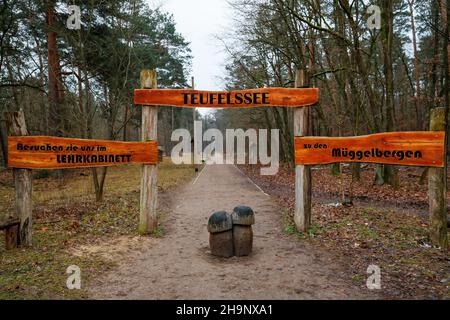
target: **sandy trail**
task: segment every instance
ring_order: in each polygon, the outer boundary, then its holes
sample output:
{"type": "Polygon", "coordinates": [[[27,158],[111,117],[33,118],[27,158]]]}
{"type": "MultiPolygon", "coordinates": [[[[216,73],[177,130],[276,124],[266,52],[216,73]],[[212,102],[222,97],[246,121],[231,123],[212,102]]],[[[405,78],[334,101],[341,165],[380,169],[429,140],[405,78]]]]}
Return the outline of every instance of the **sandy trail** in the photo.
{"type": "Polygon", "coordinates": [[[103,299],[354,299],[375,298],[374,293],[354,286],[349,281],[344,281],[343,270],[330,255],[293,236],[283,235],[280,217],[280,208],[233,165],[208,165],[194,181],[176,191],[173,196],[173,207],[166,225],[167,233],[163,238],[150,239],[145,242],[147,247],[122,262],[118,268],[90,284],[89,292],[92,298],[103,299]],[[206,226],[210,213],[219,210],[226,210],[231,212],[234,207],[241,204],[250,206],[255,210],[256,223],[254,227],[254,249],[252,254],[247,257],[224,259],[211,256],[208,247],[208,234],[206,226]]]}

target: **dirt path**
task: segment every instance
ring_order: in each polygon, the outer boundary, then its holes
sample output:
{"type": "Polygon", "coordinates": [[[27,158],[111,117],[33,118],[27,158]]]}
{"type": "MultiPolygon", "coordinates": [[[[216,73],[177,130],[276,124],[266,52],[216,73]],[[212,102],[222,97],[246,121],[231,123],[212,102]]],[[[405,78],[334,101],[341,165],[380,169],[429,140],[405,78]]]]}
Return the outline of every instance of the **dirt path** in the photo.
{"type": "Polygon", "coordinates": [[[375,293],[355,287],[348,281],[343,281],[343,269],[333,261],[331,256],[292,236],[288,236],[282,233],[279,209],[269,197],[261,191],[233,165],[212,165],[206,167],[193,182],[175,192],[173,200],[174,206],[166,225],[167,233],[163,238],[149,239],[146,243],[147,247],[131,258],[124,259],[118,269],[108,274],[91,284],[90,293],[93,298],[108,299],[327,299],[374,298],[375,293]],[[246,257],[225,259],[211,256],[208,247],[208,234],[206,226],[209,215],[214,211],[221,210],[230,211],[239,204],[251,206],[255,210],[256,222],[254,229],[254,250],[251,256],[246,257]]]}

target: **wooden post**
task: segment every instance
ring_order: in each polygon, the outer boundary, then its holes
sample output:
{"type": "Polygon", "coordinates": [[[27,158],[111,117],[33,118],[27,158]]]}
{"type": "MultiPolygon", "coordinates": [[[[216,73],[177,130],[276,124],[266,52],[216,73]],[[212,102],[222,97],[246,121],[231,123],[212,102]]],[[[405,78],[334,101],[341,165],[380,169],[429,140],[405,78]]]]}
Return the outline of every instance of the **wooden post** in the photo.
{"type": "MultiPolygon", "coordinates": [[[[139,233],[142,235],[151,233],[156,229],[157,225],[157,165],[143,165],[143,169],[141,181],[140,200],[140,210],[139,233]]],[[[158,107],[152,106],[142,106],[142,128],[141,141],[147,141],[152,140],[157,141],[157,120],[158,107]]],[[[157,89],[157,75],[155,70],[142,70],[140,76],[141,88],[146,89],[157,89]]]]}
{"type": "MultiPolygon", "coordinates": [[[[295,204],[294,221],[298,230],[304,232],[305,232],[309,229],[311,220],[311,172],[309,166],[301,165],[295,165],[295,204]]],[[[309,107],[301,107],[299,108],[294,108],[294,136],[304,136],[308,135],[309,125],[309,107]]],[[[295,82],[295,87],[309,87],[309,76],[305,70],[297,70],[295,82]]]]}
{"type": "Polygon", "coordinates": [[[18,243],[18,227],[19,226],[15,225],[5,230],[5,248],[6,250],[10,250],[17,247],[18,243]]]}
{"type": "Polygon", "coordinates": [[[8,218],[8,220],[2,223],[0,223],[0,230],[4,229],[5,231],[5,248],[6,250],[10,250],[17,247],[18,243],[18,234],[20,222],[20,218],[8,218]]]}
{"type": "MultiPolygon", "coordinates": [[[[430,239],[433,245],[438,246],[446,250],[448,246],[447,227],[447,201],[446,196],[447,192],[446,183],[446,173],[445,168],[434,167],[430,167],[428,175],[429,218],[430,220],[430,239]]],[[[446,110],[442,107],[436,108],[430,110],[430,131],[445,131],[445,120],[446,110]]],[[[446,155],[444,155],[444,156],[446,160],[446,155]]]]}
{"type": "MultiPolygon", "coordinates": [[[[32,246],[32,171],[29,169],[13,169],[13,173],[15,186],[15,207],[16,215],[20,220],[19,233],[19,237],[18,241],[20,245],[27,246],[32,246]]],[[[28,135],[24,114],[22,110],[18,112],[4,113],[8,131],[8,135],[13,136],[24,136],[28,135]]]]}
{"type": "Polygon", "coordinates": [[[8,158],[7,145],[7,135],[6,124],[6,120],[2,118],[0,118],[0,145],[1,149],[0,151],[2,155],[3,164],[5,168],[7,167],[7,163],[8,161],[7,156],[8,158]]]}
{"type": "MultiPolygon", "coordinates": [[[[196,112],[196,108],[194,107],[191,109],[193,110],[192,119],[192,141],[191,145],[192,159],[192,164],[196,173],[198,170],[195,160],[195,153],[197,148],[195,138],[195,130],[196,112]]],[[[195,80],[193,76],[191,78],[191,89],[194,90],[195,88],[195,80]]]]}

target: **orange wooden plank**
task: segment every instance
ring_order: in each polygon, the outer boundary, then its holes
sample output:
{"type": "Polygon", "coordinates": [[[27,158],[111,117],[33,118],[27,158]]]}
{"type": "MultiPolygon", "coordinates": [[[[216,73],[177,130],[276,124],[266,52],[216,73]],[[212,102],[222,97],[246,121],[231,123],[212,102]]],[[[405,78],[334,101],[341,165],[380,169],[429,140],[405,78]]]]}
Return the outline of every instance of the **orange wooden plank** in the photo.
{"type": "Polygon", "coordinates": [[[199,107],[222,108],[235,108],[256,107],[269,106],[276,107],[280,106],[287,107],[293,107],[306,106],[314,104],[318,101],[319,93],[319,89],[315,88],[263,88],[256,89],[233,91],[207,91],[176,89],[137,89],[134,93],[134,104],[139,105],[174,106],[179,107],[199,107]]]}
{"type": "Polygon", "coordinates": [[[158,158],[157,141],[141,142],[127,142],[103,140],[91,140],[66,138],[43,136],[10,136],[8,139],[8,167],[15,168],[44,169],[72,168],[87,167],[97,167],[140,163],[145,164],[156,164],[158,158]]]}
{"type": "Polygon", "coordinates": [[[353,137],[295,137],[295,160],[296,164],[310,165],[319,164],[326,164],[338,162],[357,162],[389,164],[419,166],[444,167],[444,154],[445,132],[437,132],[425,131],[423,132],[393,132],[353,137]]]}

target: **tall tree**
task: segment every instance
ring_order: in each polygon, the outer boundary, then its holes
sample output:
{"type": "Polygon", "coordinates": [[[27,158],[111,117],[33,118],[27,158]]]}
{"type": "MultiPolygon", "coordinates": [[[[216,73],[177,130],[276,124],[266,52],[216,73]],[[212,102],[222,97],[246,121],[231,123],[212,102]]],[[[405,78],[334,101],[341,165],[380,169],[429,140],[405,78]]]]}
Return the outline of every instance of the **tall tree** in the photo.
{"type": "Polygon", "coordinates": [[[62,135],[61,111],[60,109],[63,103],[64,92],[61,73],[61,70],[57,40],[55,7],[56,3],[54,0],[47,0],[46,3],[47,37],[48,55],[48,86],[49,108],[49,124],[50,134],[57,136],[62,135]]]}

